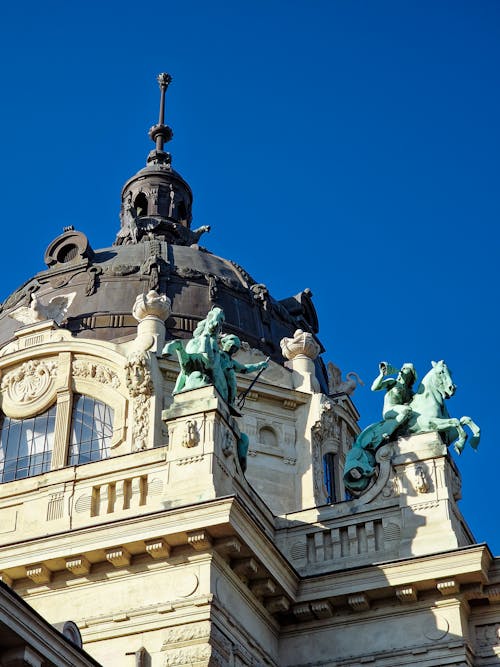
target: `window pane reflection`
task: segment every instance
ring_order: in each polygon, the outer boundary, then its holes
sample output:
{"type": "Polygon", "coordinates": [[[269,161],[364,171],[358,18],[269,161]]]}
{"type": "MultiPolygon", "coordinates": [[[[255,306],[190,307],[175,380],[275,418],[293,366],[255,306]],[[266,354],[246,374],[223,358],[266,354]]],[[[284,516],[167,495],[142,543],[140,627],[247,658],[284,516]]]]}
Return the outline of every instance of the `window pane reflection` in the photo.
{"type": "Polygon", "coordinates": [[[50,469],[54,435],[56,407],[55,405],[46,412],[33,418],[17,420],[4,416],[0,419],[1,434],[0,439],[0,482],[6,482],[46,472],[50,469]]]}
{"type": "Polygon", "coordinates": [[[77,465],[106,458],[109,456],[109,450],[113,429],[113,411],[111,407],[91,397],[82,395],[75,395],[73,405],[72,424],[68,463],[72,465],[77,465]]]}

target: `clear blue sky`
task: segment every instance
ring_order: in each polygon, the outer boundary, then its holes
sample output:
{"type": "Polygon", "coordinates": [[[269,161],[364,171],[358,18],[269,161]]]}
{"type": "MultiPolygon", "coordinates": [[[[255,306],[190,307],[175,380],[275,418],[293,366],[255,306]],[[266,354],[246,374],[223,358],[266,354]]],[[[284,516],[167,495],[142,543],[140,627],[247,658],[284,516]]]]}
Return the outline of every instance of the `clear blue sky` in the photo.
{"type": "MultiPolygon", "coordinates": [[[[143,164],[151,145],[146,130],[157,120],[158,92],[155,75],[166,70],[174,76],[167,98],[167,117],[174,130],[173,163],[191,185],[195,196],[194,225],[211,224],[212,230],[203,242],[214,253],[237,260],[278,299],[311,287],[320,319],[320,337],[330,358],[345,371],[356,370],[369,385],[382,358],[396,365],[412,360],[422,376],[432,360],[446,359],[459,389],[447,405],[452,416],[471,415],[484,429],[479,453],[467,449],[458,462],[464,479],[461,507],[478,541],[487,541],[495,553],[500,554],[498,522],[498,385],[500,376],[498,322],[500,99],[500,4],[496,1],[425,0],[413,1],[254,0],[246,2],[192,2],[148,4],[127,1],[19,2],[3,7],[0,40],[2,103],[0,107],[0,175],[2,190],[2,299],[42,266],[44,249],[66,224],[86,232],[94,248],[110,246],[118,226],[120,188],[143,164]]],[[[354,394],[363,426],[379,418],[382,398],[365,387],[354,394]]]]}

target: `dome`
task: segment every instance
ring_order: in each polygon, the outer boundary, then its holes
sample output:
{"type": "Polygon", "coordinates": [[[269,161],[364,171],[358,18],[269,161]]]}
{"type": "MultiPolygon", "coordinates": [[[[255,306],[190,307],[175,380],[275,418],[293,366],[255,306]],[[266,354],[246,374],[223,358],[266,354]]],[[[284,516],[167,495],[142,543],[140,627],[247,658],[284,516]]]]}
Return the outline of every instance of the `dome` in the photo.
{"type": "MultiPolygon", "coordinates": [[[[226,316],[225,331],[236,335],[279,363],[283,363],[279,340],[292,336],[298,328],[315,334],[319,328],[310,290],[280,301],[273,298],[264,283],[259,283],[235,262],[216,256],[198,244],[201,235],[210,229],[207,224],[195,230],[190,229],[192,195],[189,185],[171,166],[171,156],[163,150],[163,142],[171,138],[172,132],[163,122],[163,111],[166,75],[159,75],[162,98],[159,123],[149,132],[157,147],[149,154],[147,165],[126,182],[122,191],[121,228],[112,247],[93,250],[85,234],[70,227],[50,243],[45,253],[46,270],[38,273],[4,301],[0,311],[0,346],[9,341],[20,325],[12,316],[37,303],[45,306],[58,297],[69,296],[70,302],[64,326],[77,337],[119,341],[135,336],[137,323],[131,313],[136,297],[153,289],[168,296],[172,304],[171,317],[166,321],[167,338],[189,338],[199,322],[213,305],[221,306],[226,316]]],[[[322,361],[318,359],[318,377],[327,378],[322,361]]]]}

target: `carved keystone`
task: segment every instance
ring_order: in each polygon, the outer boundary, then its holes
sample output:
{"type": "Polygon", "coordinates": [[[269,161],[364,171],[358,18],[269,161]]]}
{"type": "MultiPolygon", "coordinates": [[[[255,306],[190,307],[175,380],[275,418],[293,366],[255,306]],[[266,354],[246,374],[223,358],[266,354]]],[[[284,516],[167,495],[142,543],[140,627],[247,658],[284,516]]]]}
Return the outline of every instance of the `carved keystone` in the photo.
{"type": "Polygon", "coordinates": [[[65,566],[72,574],[77,575],[86,575],[90,572],[91,566],[90,562],[88,560],[84,555],[80,555],[65,559],[65,566]]]}
{"type": "Polygon", "coordinates": [[[348,605],[355,611],[365,611],[370,608],[370,604],[368,599],[366,595],[362,593],[363,594],[357,594],[348,596],[347,601],[348,605]]]}
{"type": "Polygon", "coordinates": [[[212,539],[208,532],[202,529],[203,530],[192,531],[187,534],[187,538],[188,542],[194,549],[198,551],[202,551],[208,549],[212,546],[212,539]]]}
{"type": "Polygon", "coordinates": [[[118,548],[110,549],[106,550],[105,555],[106,555],[106,559],[116,567],[130,566],[131,554],[123,547],[116,547],[118,548]]]}
{"type": "Polygon", "coordinates": [[[410,585],[411,586],[403,586],[396,588],[395,593],[398,600],[402,603],[408,603],[417,601],[417,591],[414,586],[410,585]]]}
{"type": "Polygon", "coordinates": [[[170,554],[170,547],[167,543],[163,538],[154,539],[145,541],[145,545],[146,551],[152,558],[157,559],[164,558],[168,558],[170,554]]]}
{"type": "Polygon", "coordinates": [[[245,558],[237,561],[233,567],[233,570],[235,573],[243,583],[247,583],[249,578],[256,575],[258,570],[258,565],[256,561],[252,558],[245,558]]]}
{"type": "Polygon", "coordinates": [[[446,580],[437,581],[436,586],[438,590],[443,596],[446,595],[455,594],[459,593],[460,589],[460,584],[454,579],[448,579],[446,580]]]}
{"type": "Polygon", "coordinates": [[[215,544],[215,548],[219,554],[225,557],[233,557],[239,555],[241,551],[242,544],[238,538],[234,537],[228,537],[217,540],[215,544]]]}
{"type": "Polygon", "coordinates": [[[313,618],[313,614],[309,603],[305,603],[301,604],[293,605],[292,612],[296,618],[300,621],[304,621],[309,620],[313,618]]]}
{"type": "Polygon", "coordinates": [[[251,592],[258,598],[261,598],[274,595],[276,592],[276,587],[274,583],[270,578],[255,580],[250,587],[251,592]]]}
{"type": "Polygon", "coordinates": [[[50,570],[42,563],[30,565],[25,567],[26,576],[34,582],[38,584],[45,584],[50,582],[52,574],[50,570]]]}
{"type": "Polygon", "coordinates": [[[0,581],[1,581],[10,587],[12,587],[13,581],[13,579],[5,573],[1,572],[3,573],[0,573],[0,581]]]}
{"type": "Polygon", "coordinates": [[[290,607],[290,603],[288,599],[284,596],[278,596],[267,600],[265,605],[266,609],[272,614],[286,612],[290,607]]]}
{"type": "Polygon", "coordinates": [[[325,618],[329,618],[333,616],[333,611],[331,606],[328,601],[322,601],[318,602],[312,602],[311,607],[313,613],[317,618],[321,619],[325,618]]]}

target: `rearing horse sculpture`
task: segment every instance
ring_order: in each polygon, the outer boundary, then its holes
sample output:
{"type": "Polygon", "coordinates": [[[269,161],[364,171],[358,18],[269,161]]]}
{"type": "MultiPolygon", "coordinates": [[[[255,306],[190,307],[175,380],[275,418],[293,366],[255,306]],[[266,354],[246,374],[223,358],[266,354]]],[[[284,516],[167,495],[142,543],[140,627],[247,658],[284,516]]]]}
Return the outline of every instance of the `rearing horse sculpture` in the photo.
{"type": "Polygon", "coordinates": [[[401,435],[414,434],[433,431],[438,431],[447,445],[454,443],[454,449],[460,455],[467,440],[467,433],[463,427],[468,426],[473,434],[470,443],[473,449],[477,449],[480,438],[480,429],[470,417],[464,416],[459,419],[450,417],[444,402],[455,393],[456,387],[452,380],[451,373],[443,360],[432,363],[432,368],[424,377],[408,406],[410,410],[408,418],[402,424],[394,419],[387,419],[367,427],[359,434],[347,456],[344,471],[344,480],[346,488],[350,491],[358,494],[366,489],[376,472],[375,453],[388,440],[401,435]]]}

